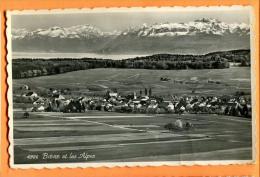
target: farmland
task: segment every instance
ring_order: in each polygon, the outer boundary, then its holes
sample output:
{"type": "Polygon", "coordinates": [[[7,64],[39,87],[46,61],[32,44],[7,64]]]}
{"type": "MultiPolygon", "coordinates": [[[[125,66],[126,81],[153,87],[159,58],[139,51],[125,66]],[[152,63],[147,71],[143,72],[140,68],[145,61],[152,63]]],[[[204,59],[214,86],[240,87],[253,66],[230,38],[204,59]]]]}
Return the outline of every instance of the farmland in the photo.
{"type": "Polygon", "coordinates": [[[14,144],[15,164],[34,163],[76,162],[98,162],[102,161],[117,162],[122,161],[126,162],[151,161],[176,161],[183,160],[187,161],[194,160],[247,160],[251,159],[252,150],[251,133],[251,121],[247,119],[232,117],[212,115],[156,115],[130,114],[101,112],[91,111],[87,113],[31,113],[30,118],[24,119],[21,111],[14,111],[14,144]],[[167,123],[175,121],[177,119],[181,119],[184,121],[190,121],[195,126],[187,131],[172,131],[166,130],[163,126],[167,123]],[[42,159],[42,153],[55,154],[63,154],[70,153],[78,155],[85,153],[91,155],[95,155],[95,158],[83,159],[85,158],[67,159],[42,159]],[[39,159],[29,159],[27,155],[37,155],[39,159]]]}
{"type": "Polygon", "coordinates": [[[153,94],[168,97],[172,95],[192,94],[192,90],[194,90],[193,94],[198,95],[232,95],[239,90],[251,94],[250,79],[250,67],[235,67],[227,69],[218,69],[188,70],[157,70],[135,69],[115,69],[111,68],[105,69],[104,68],[76,71],[62,74],[38,77],[37,78],[15,79],[13,81],[14,95],[20,86],[25,84],[29,86],[38,93],[45,92],[50,88],[57,89],[69,88],[74,96],[85,95],[95,95],[99,94],[103,95],[107,89],[111,89],[116,88],[120,94],[126,95],[135,91],[137,92],[145,87],[153,89],[153,94]],[[166,82],[162,82],[160,79],[162,76],[171,79],[166,82]],[[209,80],[215,81],[215,83],[209,83],[209,80]]]}

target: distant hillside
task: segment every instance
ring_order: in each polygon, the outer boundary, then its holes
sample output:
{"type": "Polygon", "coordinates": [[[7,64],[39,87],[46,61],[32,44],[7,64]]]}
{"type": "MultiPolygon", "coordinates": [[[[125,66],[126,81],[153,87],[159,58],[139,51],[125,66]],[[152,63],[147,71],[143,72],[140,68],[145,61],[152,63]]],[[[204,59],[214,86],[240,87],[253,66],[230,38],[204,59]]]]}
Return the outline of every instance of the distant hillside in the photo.
{"type": "Polygon", "coordinates": [[[120,60],[105,59],[85,58],[79,59],[67,58],[59,59],[55,58],[51,59],[17,59],[13,60],[12,64],[13,78],[17,79],[22,78],[35,77],[40,76],[57,74],[79,70],[91,69],[96,68],[123,68],[146,69],[176,70],[181,69],[220,69],[229,67],[229,62],[234,62],[239,63],[240,66],[250,66],[250,50],[235,50],[231,51],[227,51],[211,53],[204,55],[189,55],[167,54],[158,54],[149,56],[132,58],[128,59],[120,60]]]}
{"type": "Polygon", "coordinates": [[[218,57],[226,59],[230,62],[240,62],[243,60],[244,60],[250,63],[250,50],[248,49],[239,49],[241,50],[237,50],[223,51],[213,52],[203,55],[190,55],[172,54],[158,54],[149,56],[137,57],[130,59],[127,60],[146,60],[155,61],[159,60],[168,61],[182,61],[194,59],[210,59],[216,57],[218,57]]]}

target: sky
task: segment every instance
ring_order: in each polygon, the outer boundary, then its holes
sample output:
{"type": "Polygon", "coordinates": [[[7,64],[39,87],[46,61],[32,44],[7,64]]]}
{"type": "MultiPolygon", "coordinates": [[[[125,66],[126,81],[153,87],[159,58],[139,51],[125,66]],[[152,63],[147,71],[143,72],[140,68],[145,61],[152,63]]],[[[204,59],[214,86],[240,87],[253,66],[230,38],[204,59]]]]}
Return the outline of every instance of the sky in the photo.
{"type": "Polygon", "coordinates": [[[227,23],[244,23],[249,24],[249,8],[245,8],[237,7],[229,8],[224,8],[190,9],[184,8],[180,9],[168,8],[166,9],[162,8],[150,9],[148,8],[140,10],[126,10],[124,9],[108,11],[110,10],[82,10],[74,11],[73,13],[66,11],[53,13],[48,11],[35,13],[27,12],[20,14],[13,14],[11,21],[12,28],[24,28],[28,30],[33,30],[41,28],[44,29],[55,26],[64,27],[68,27],[76,25],[89,24],[99,28],[103,31],[111,32],[116,30],[119,31],[124,30],[130,27],[140,26],[144,23],[148,25],[157,23],[176,22],[184,22],[193,21],[197,19],[206,18],[214,18],[227,23]]]}

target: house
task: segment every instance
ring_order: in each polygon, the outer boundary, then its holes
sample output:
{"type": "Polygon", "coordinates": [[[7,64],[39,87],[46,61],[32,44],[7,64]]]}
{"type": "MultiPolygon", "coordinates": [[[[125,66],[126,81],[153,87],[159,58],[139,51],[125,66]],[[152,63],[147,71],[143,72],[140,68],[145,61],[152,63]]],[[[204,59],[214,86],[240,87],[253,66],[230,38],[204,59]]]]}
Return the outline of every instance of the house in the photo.
{"type": "Polygon", "coordinates": [[[150,103],[152,104],[148,105],[148,109],[156,109],[158,106],[158,104],[154,103],[150,103]]]}
{"type": "Polygon", "coordinates": [[[151,99],[150,102],[152,104],[156,104],[157,102],[157,100],[155,99],[151,99]]]}
{"type": "Polygon", "coordinates": [[[164,81],[169,81],[170,79],[166,77],[165,78],[161,77],[160,80],[161,81],[166,82],[164,81]]]}
{"type": "Polygon", "coordinates": [[[64,107],[65,106],[69,105],[69,103],[73,100],[69,99],[71,100],[64,100],[63,102],[64,107]]]}
{"type": "Polygon", "coordinates": [[[118,96],[117,100],[121,102],[125,102],[127,99],[124,97],[118,96]]]}
{"type": "Polygon", "coordinates": [[[45,67],[44,69],[43,67],[42,71],[42,75],[47,75],[48,73],[48,72],[45,67]]]}
{"type": "Polygon", "coordinates": [[[196,77],[192,77],[191,76],[190,81],[198,81],[198,78],[196,77]]]}
{"type": "Polygon", "coordinates": [[[39,97],[41,98],[38,98],[34,103],[33,101],[33,105],[36,105],[34,106],[39,105],[45,105],[47,101],[47,99],[43,98],[39,97]]]}
{"type": "Polygon", "coordinates": [[[114,98],[118,97],[118,93],[114,92],[109,92],[109,96],[112,97],[116,97],[114,98]]]}
{"type": "Polygon", "coordinates": [[[65,97],[60,94],[58,94],[54,96],[55,100],[65,100],[65,97]]]}
{"type": "Polygon", "coordinates": [[[111,103],[117,103],[117,101],[115,97],[111,97],[111,99],[110,97],[108,101],[111,103]]]}
{"type": "Polygon", "coordinates": [[[41,106],[36,109],[39,111],[44,111],[45,109],[45,107],[43,106],[41,106]]]}
{"type": "Polygon", "coordinates": [[[174,79],[174,83],[178,83],[183,84],[184,82],[184,80],[180,80],[176,79],[175,81],[174,79]]]}
{"type": "Polygon", "coordinates": [[[32,98],[37,98],[38,97],[37,93],[33,92],[29,92],[27,93],[22,95],[23,97],[32,98]]]}
{"type": "Polygon", "coordinates": [[[38,75],[38,71],[36,70],[32,70],[32,76],[34,76],[34,77],[38,75]]]}
{"type": "Polygon", "coordinates": [[[131,101],[135,104],[139,104],[140,102],[140,100],[138,99],[134,99],[131,101]]]}
{"type": "Polygon", "coordinates": [[[28,70],[30,71],[27,71],[27,77],[32,77],[33,75],[33,74],[32,70],[28,70]]]}
{"type": "Polygon", "coordinates": [[[113,105],[109,103],[105,104],[105,110],[109,111],[113,111],[112,110],[113,105]]]}
{"type": "Polygon", "coordinates": [[[41,106],[36,107],[38,106],[33,107],[31,111],[34,112],[41,112],[45,111],[45,107],[41,105],[41,106]]]}
{"type": "Polygon", "coordinates": [[[167,107],[168,111],[174,111],[174,107],[173,103],[170,102],[167,107]]]}
{"type": "Polygon", "coordinates": [[[141,99],[141,101],[148,101],[149,100],[149,96],[142,96],[141,99]]]}
{"type": "Polygon", "coordinates": [[[206,102],[201,102],[199,105],[199,107],[205,107],[206,106],[206,102]]]}
{"type": "Polygon", "coordinates": [[[181,112],[184,112],[186,110],[184,106],[181,106],[180,109],[181,112]]]}
{"type": "Polygon", "coordinates": [[[139,109],[143,108],[142,107],[142,104],[138,103],[140,104],[137,104],[136,108],[139,109]]]}
{"type": "Polygon", "coordinates": [[[129,102],[128,105],[130,108],[134,108],[135,104],[133,102],[129,102]]]}
{"type": "Polygon", "coordinates": [[[59,96],[59,92],[60,93],[58,90],[52,90],[51,93],[52,96],[55,97],[59,96]]]}

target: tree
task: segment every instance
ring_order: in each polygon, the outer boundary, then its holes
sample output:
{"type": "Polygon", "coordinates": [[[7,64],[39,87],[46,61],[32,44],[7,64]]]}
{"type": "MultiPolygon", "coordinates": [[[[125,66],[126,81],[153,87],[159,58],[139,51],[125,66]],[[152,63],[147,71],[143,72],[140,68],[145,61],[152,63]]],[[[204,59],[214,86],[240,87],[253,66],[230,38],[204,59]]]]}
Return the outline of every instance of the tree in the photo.
{"type": "Polygon", "coordinates": [[[105,95],[105,98],[108,99],[110,98],[110,91],[108,89],[105,95]]]}
{"type": "Polygon", "coordinates": [[[149,97],[153,96],[152,95],[152,90],[153,89],[149,88],[149,97]]]}
{"type": "Polygon", "coordinates": [[[241,62],[240,66],[248,66],[249,65],[245,59],[242,59],[241,62]]]}

